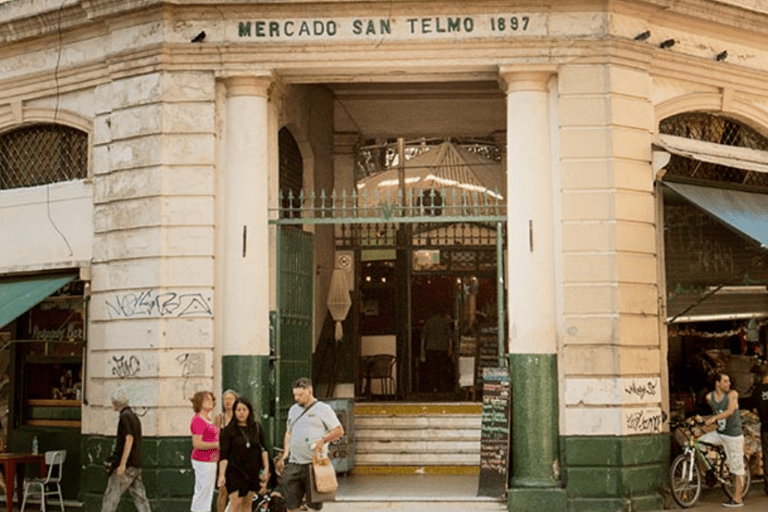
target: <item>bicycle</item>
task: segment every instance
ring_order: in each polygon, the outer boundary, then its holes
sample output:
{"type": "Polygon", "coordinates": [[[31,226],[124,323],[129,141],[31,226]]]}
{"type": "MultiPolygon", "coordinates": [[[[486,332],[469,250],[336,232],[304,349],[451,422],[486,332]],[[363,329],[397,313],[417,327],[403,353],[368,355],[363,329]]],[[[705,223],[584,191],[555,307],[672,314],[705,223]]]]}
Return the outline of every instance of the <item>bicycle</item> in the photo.
{"type": "MultiPolygon", "coordinates": [[[[708,443],[697,440],[692,431],[692,426],[704,424],[700,418],[693,417],[673,426],[673,436],[683,449],[683,453],[677,456],[672,463],[670,473],[672,497],[680,507],[689,508],[696,504],[700,496],[702,487],[702,466],[705,474],[706,483],[710,487],[720,484],[729,500],[733,498],[735,483],[735,475],[731,474],[727,464],[725,451],[722,446],[708,443]]],[[[746,496],[751,483],[751,473],[746,455],[744,461],[746,471],[742,496],[746,496]]]]}

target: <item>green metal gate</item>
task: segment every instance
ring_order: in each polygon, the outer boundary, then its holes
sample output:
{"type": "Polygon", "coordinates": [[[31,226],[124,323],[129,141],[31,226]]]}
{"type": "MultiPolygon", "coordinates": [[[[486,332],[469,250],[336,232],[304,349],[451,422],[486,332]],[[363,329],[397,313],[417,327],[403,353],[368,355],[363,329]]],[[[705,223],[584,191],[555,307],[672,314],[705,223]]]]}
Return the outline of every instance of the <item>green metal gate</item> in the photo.
{"type": "Polygon", "coordinates": [[[275,431],[274,446],[281,446],[289,409],[293,403],[292,384],[299,377],[311,377],[313,297],[313,235],[295,227],[278,225],[276,234],[277,252],[277,305],[274,328],[274,341],[275,363],[274,367],[275,389],[275,431]]]}

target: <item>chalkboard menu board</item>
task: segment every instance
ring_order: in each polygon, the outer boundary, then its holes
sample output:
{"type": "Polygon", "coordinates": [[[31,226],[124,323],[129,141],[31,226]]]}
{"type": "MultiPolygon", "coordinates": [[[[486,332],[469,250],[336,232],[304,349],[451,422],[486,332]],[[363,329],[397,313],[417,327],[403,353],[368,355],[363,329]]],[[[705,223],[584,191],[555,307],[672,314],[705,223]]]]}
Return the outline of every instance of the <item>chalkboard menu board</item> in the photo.
{"type": "Polygon", "coordinates": [[[483,386],[481,436],[481,454],[478,496],[496,497],[506,495],[507,481],[510,428],[510,406],[511,394],[509,369],[505,367],[483,369],[483,386]]]}

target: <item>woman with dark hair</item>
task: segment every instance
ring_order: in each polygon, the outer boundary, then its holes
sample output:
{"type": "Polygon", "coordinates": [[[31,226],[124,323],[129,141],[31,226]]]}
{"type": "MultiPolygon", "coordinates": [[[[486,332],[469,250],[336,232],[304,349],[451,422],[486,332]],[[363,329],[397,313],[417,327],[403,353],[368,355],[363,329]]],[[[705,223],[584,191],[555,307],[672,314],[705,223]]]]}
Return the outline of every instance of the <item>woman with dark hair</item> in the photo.
{"type": "Polygon", "coordinates": [[[195,477],[194,492],[190,509],[193,512],[210,512],[213,494],[216,481],[216,471],[219,458],[219,428],[210,416],[215,404],[215,400],[211,391],[197,391],[191,400],[194,414],[190,427],[193,447],[191,462],[195,477]]]}
{"type": "Polygon", "coordinates": [[[221,431],[221,452],[219,464],[219,487],[226,486],[229,496],[231,512],[249,512],[255,492],[266,493],[266,486],[270,476],[268,454],[264,441],[262,431],[255,417],[252,405],[247,399],[240,397],[234,402],[234,419],[221,431]]]}

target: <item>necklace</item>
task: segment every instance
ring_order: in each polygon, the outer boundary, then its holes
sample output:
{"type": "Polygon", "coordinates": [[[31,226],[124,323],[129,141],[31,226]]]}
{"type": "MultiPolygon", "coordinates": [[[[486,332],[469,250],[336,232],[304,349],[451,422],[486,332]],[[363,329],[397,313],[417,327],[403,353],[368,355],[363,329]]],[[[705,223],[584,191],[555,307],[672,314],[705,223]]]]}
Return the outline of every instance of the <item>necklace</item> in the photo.
{"type": "Polygon", "coordinates": [[[240,429],[240,430],[242,434],[246,441],[246,449],[250,449],[251,444],[250,441],[249,437],[246,432],[245,429],[241,428],[240,429]]]}

